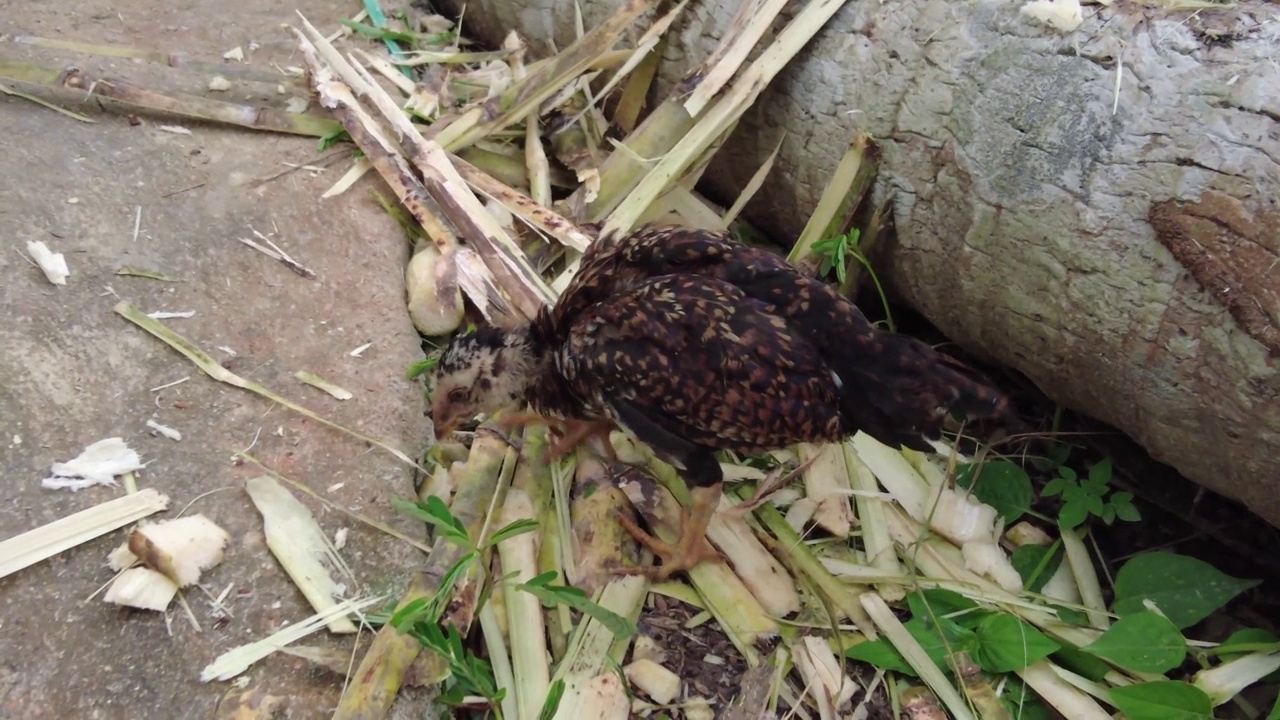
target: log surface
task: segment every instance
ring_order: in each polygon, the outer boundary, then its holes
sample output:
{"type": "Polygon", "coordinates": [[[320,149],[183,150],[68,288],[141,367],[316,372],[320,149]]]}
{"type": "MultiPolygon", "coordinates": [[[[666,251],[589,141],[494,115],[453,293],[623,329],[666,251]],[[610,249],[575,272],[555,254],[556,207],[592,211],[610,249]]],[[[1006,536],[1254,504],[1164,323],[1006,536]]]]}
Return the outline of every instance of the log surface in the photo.
{"type": "MultiPolygon", "coordinates": [[[[785,132],[777,164],[745,216],[782,239],[798,234],[837,161],[858,129],[871,133],[883,150],[878,193],[893,192],[897,235],[876,259],[894,293],[970,351],[1021,371],[1058,402],[1118,427],[1191,479],[1238,500],[1280,526],[1280,382],[1273,357],[1280,344],[1280,5],[1253,1],[1222,9],[1173,11],[1130,3],[1085,6],[1083,25],[1066,34],[1018,13],[1020,2],[851,1],[772,84],[710,167],[703,183],[716,198],[732,200],[785,132]]],[[[566,47],[574,38],[572,5],[559,0],[471,0],[465,4],[468,30],[493,43],[515,27],[537,48],[566,47]]],[[[693,0],[675,27],[661,67],[657,98],[712,51],[736,4],[693,0]]],[[[621,0],[582,3],[587,27],[605,17],[621,0]]]]}

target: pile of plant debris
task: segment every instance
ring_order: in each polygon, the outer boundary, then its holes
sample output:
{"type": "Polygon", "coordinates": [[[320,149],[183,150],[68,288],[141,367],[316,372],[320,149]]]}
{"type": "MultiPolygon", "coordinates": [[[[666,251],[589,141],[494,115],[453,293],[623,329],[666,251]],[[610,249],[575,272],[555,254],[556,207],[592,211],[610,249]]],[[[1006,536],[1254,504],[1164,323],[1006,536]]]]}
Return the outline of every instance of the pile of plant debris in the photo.
{"type": "MultiPolygon", "coordinates": [[[[958,431],[931,454],[888,448],[862,433],[843,443],[792,448],[762,457],[723,457],[727,501],[745,512],[717,515],[707,535],[728,561],[701,565],[680,579],[655,584],[613,570],[649,561],[614,521],[616,512],[638,510],[661,537],[672,538],[688,490],[676,472],[619,433],[614,440],[628,466],[607,467],[587,450],[548,465],[545,428],[533,426],[510,437],[489,419],[466,442],[436,445],[422,462],[377,440],[343,429],[424,471],[418,499],[398,504],[432,528],[426,552],[425,567],[393,606],[355,593],[373,579],[351,577],[335,548],[290,573],[301,584],[336,571],[351,582],[310,589],[318,615],[289,627],[291,633],[233,650],[205,671],[205,680],[230,679],[279,646],[346,619],[383,625],[349,678],[337,717],[381,717],[404,682],[439,683],[439,701],[480,717],[796,717],[1109,718],[1210,718],[1230,703],[1241,717],[1262,716],[1244,689],[1280,671],[1280,643],[1265,630],[1244,628],[1216,643],[1184,634],[1255,582],[1231,577],[1202,561],[1169,552],[1139,553],[1103,579],[1089,528],[1140,520],[1132,495],[1111,489],[1111,463],[1074,466],[1065,441],[979,446],[958,431]],[[799,467],[794,484],[757,492],[799,467]],[[1048,481],[1037,499],[1029,472],[1048,481]]],[[[329,194],[340,194],[366,172],[378,172],[396,199],[381,198],[416,245],[406,275],[410,314],[425,337],[446,336],[477,314],[501,326],[522,322],[557,298],[595,235],[583,226],[623,233],[647,221],[675,223],[756,237],[737,217],[772,167],[771,155],[731,208],[720,207],[695,192],[701,172],[763,89],[842,5],[841,0],[810,0],[781,22],[782,0],[745,1],[714,52],[658,103],[648,105],[667,32],[687,5],[632,0],[563,51],[533,59],[515,30],[496,51],[470,49],[453,20],[433,15],[384,17],[375,4],[328,39],[303,18],[291,31],[306,67],[289,82],[312,90],[334,120],[301,111],[241,113],[227,103],[185,104],[119,81],[12,67],[1,72],[29,85],[88,88],[140,108],[355,143],[361,152],[329,194]]],[[[871,139],[857,135],[788,259],[803,269],[831,277],[849,292],[874,280],[865,253],[884,231],[888,205],[869,202],[877,155],[871,139]]],[[[160,323],[121,303],[117,311],[189,357],[209,375],[334,424],[226,370],[160,323]]],[[[302,528],[316,520],[275,496],[302,528]]],[[[279,483],[256,489],[262,495],[291,494],[279,483]]]]}

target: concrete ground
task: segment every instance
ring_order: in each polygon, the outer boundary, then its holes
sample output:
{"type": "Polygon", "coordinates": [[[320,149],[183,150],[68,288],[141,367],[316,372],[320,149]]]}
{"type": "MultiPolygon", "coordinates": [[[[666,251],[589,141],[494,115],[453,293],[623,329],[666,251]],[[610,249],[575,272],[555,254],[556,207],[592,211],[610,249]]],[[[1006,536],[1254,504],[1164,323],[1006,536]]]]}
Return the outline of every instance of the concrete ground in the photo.
{"type": "MultiPolygon", "coordinates": [[[[91,112],[95,124],[86,124],[0,93],[0,469],[0,540],[124,494],[119,487],[74,492],[41,489],[51,463],[70,459],[95,440],[121,435],[148,463],[138,482],[170,496],[169,518],[187,506],[219,523],[232,537],[225,561],[202,580],[212,594],[232,588],[225,602],[234,616],[219,622],[203,592],[187,593],[203,631],[197,631],[174,605],[167,616],[87,599],[112,576],[104,561],[125,535],[116,531],[0,580],[0,716],[7,718],[210,718],[230,684],[198,682],[199,670],[222,652],[305,618],[312,611],[265,546],[260,519],[242,485],[261,471],[231,463],[233,452],[248,447],[267,465],[300,480],[350,508],[387,521],[412,535],[422,530],[391,513],[389,498],[412,494],[412,472],[393,457],[242,390],[212,381],[177,353],[111,311],[120,298],[147,312],[195,310],[195,317],[164,322],[237,372],[321,413],[415,455],[425,446],[428,426],[420,387],[404,379],[405,368],[422,354],[404,306],[402,270],[409,253],[402,233],[369,197],[380,181],[368,178],[338,199],[318,199],[350,164],[343,156],[321,174],[300,170],[263,182],[293,163],[312,163],[321,155],[314,140],[144,117],[136,126],[123,114],[91,112]],[[66,257],[72,273],[65,287],[54,287],[22,257],[28,240],[42,240],[66,257]],[[236,241],[260,230],[317,275],[307,280],[236,241]],[[356,397],[343,403],[292,378],[297,369],[315,373],[350,390],[356,397]],[[126,265],[177,276],[176,284],[114,274],[126,265]],[[182,431],[180,443],[155,435],[144,425],[149,418],[182,431]],[[167,121],[185,125],[192,135],[169,134],[156,128],[167,121]],[[347,352],[371,342],[360,358],[347,352]]],[[[53,0],[46,3],[0,2],[0,32],[183,53],[216,64],[230,48],[259,44],[248,57],[255,68],[300,64],[280,23],[295,22],[295,6],[327,32],[359,3],[315,0],[286,3],[144,0],[123,4],[53,0]]],[[[351,528],[344,554],[366,591],[400,587],[419,560],[415,551],[304,498],[328,533],[351,528]]],[[[292,717],[322,717],[340,696],[340,677],[278,654],[246,672],[251,687],[287,698],[292,717]]],[[[95,73],[199,92],[209,77],[146,64],[45,51],[0,40],[0,57],[79,66],[95,73]]],[[[283,104],[273,87],[236,84],[221,98],[283,104]]],[[[317,636],[311,643],[350,651],[352,640],[317,636]]]]}

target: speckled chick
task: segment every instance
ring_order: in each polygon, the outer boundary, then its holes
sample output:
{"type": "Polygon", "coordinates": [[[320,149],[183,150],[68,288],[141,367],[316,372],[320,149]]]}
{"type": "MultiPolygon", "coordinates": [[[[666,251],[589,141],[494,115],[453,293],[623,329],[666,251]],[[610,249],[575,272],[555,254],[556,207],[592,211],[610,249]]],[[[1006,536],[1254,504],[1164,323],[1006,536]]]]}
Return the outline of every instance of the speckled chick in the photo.
{"type": "Polygon", "coordinates": [[[948,412],[976,418],[1012,419],[1006,398],[970,371],[916,339],[879,330],[829,284],[806,276],[776,254],[738,244],[724,234],[666,226],[646,227],[629,235],[600,238],[584,255],[579,272],[554,307],[544,311],[528,326],[511,332],[485,328],[453,340],[433,373],[432,402],[438,437],[446,434],[461,420],[525,399],[539,415],[566,420],[611,421],[626,429],[677,468],[692,485],[718,490],[722,477],[715,451],[759,452],[803,442],[835,441],[861,430],[890,445],[929,450],[926,438],[938,438],[948,412]]]}

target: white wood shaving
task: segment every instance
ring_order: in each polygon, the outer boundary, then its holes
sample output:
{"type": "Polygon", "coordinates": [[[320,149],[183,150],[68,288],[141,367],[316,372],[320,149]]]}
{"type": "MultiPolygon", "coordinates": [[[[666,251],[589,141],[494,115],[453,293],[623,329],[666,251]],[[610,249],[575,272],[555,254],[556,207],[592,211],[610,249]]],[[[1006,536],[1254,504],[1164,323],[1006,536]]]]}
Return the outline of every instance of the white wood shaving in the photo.
{"type": "Polygon", "coordinates": [[[139,470],[144,467],[137,452],[129,448],[122,438],[115,437],[98,441],[88,446],[79,456],[65,463],[54,463],[51,468],[53,475],[41,481],[43,487],[53,489],[70,489],[74,491],[96,485],[116,486],[115,476],[139,470]]]}
{"type": "Polygon", "coordinates": [[[49,282],[56,285],[66,285],[66,278],[70,275],[64,254],[52,252],[43,241],[27,241],[27,249],[32,258],[44,273],[49,282]]]}
{"type": "Polygon", "coordinates": [[[155,420],[149,419],[146,422],[146,426],[154,430],[161,435],[169,439],[176,441],[180,441],[182,437],[181,433],[177,430],[167,426],[159,424],[155,420]]]}
{"type": "Polygon", "coordinates": [[[1079,0],[1035,0],[1020,8],[1021,13],[1063,32],[1072,32],[1083,23],[1083,15],[1079,0]]]}

